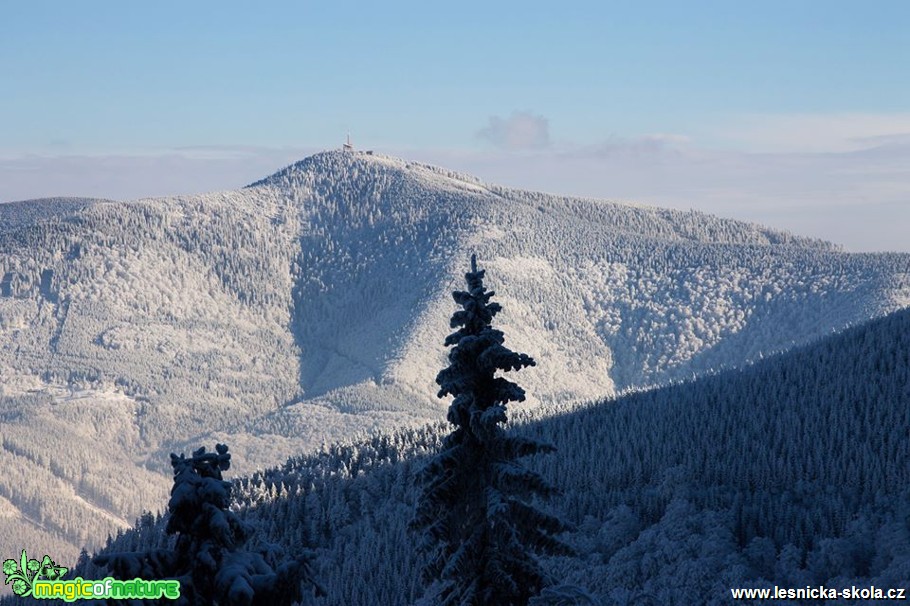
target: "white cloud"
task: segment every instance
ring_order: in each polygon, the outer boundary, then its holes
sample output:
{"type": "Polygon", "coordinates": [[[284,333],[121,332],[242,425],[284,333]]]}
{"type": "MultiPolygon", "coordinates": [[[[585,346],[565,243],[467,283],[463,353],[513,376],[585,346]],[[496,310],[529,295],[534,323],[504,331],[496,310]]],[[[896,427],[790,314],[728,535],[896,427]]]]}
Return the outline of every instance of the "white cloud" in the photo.
{"type": "Polygon", "coordinates": [[[319,150],[311,148],[275,148],[244,146],[199,146],[139,153],[84,155],[44,155],[34,154],[0,157],[0,202],[59,196],[93,197],[122,200],[169,195],[189,194],[240,188],[319,150]]]}
{"type": "Polygon", "coordinates": [[[682,135],[659,133],[628,137],[621,137],[613,136],[602,142],[593,145],[581,146],[570,146],[561,152],[564,156],[573,157],[630,158],[647,158],[656,159],[660,156],[679,153],[681,148],[686,147],[690,141],[689,137],[682,135]]]}
{"type": "Polygon", "coordinates": [[[507,150],[519,150],[542,149],[550,147],[549,123],[546,117],[522,111],[515,111],[507,118],[496,116],[491,116],[486,126],[477,132],[478,137],[491,143],[499,148],[507,150]]]}
{"type": "Polygon", "coordinates": [[[816,114],[752,114],[726,119],[706,131],[703,138],[719,141],[743,150],[767,153],[832,153],[854,151],[873,146],[907,140],[910,136],[910,113],[838,113],[816,114]]]}

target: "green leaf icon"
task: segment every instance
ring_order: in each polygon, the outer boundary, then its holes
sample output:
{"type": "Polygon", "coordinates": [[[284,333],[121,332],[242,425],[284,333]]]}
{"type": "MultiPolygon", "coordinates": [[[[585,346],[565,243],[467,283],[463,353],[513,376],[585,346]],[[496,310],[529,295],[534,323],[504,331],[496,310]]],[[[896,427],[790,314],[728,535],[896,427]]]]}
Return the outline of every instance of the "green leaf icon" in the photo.
{"type": "MultiPolygon", "coordinates": [[[[28,567],[29,561],[25,549],[23,549],[20,560],[20,571],[16,571],[11,577],[15,579],[12,585],[14,593],[21,597],[26,597],[30,595],[32,590],[28,572],[28,567]]],[[[3,566],[6,567],[6,561],[3,566]]]]}

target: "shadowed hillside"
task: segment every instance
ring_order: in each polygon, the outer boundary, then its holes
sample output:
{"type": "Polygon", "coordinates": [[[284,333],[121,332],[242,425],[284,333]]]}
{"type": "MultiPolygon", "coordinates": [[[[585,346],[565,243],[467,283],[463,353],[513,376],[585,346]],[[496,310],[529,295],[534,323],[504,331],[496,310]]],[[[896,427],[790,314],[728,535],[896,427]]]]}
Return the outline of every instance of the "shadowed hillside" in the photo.
{"type": "MultiPolygon", "coordinates": [[[[546,506],[574,523],[578,530],[564,537],[579,551],[577,557],[554,557],[543,561],[555,580],[587,588],[605,604],[727,604],[733,587],[804,586],[906,588],[910,583],[910,439],[910,312],[903,311],[752,366],[687,383],[638,393],[551,416],[536,414],[513,424],[515,430],[556,444],[558,453],[533,459],[532,466],[563,491],[546,506]]],[[[332,447],[321,454],[291,459],[285,466],[235,481],[243,516],[258,527],[257,540],[277,542],[292,550],[308,544],[317,548],[316,571],[330,593],[320,604],[405,605],[417,598],[419,559],[406,526],[414,513],[414,474],[428,453],[436,451],[447,428],[438,426],[332,447]]],[[[123,536],[110,547],[115,551],[156,545],[162,535],[160,522],[123,536]]],[[[89,566],[83,574],[102,574],[89,566]]]]}

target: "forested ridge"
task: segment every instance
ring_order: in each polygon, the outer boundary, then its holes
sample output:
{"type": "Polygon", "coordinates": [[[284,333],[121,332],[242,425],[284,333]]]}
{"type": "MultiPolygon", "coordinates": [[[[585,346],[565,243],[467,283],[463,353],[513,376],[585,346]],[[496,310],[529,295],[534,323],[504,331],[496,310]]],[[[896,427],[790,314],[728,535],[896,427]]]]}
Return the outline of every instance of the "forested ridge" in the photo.
{"type": "MultiPolygon", "coordinates": [[[[910,579],[910,403],[910,311],[902,311],[745,368],[564,410],[511,413],[511,431],[556,445],[557,453],[530,459],[530,467],[562,492],[541,506],[567,519],[577,529],[562,536],[578,553],[541,559],[551,578],[585,588],[605,604],[729,604],[729,587],[877,586],[906,588],[910,579]]],[[[414,475],[438,449],[448,426],[441,424],[377,436],[361,442],[330,445],[322,453],[292,458],[285,465],[235,480],[237,513],[257,527],[256,541],[279,543],[290,551],[313,546],[317,555],[312,567],[329,594],[315,603],[353,605],[409,605],[420,595],[420,558],[412,547],[416,538],[407,527],[416,509],[414,475]]],[[[139,528],[116,538],[105,551],[131,550],[159,544],[164,523],[148,516],[139,528]]],[[[89,565],[76,571],[87,577],[98,572],[89,565]]]]}

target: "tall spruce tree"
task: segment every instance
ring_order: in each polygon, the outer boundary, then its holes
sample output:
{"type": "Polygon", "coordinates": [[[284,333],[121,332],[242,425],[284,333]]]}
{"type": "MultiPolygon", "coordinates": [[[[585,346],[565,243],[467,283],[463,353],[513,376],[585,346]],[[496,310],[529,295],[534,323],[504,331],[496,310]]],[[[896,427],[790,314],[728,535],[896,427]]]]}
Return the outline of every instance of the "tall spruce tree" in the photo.
{"type": "Polygon", "coordinates": [[[230,456],[227,445],[217,444],[215,452],[207,452],[203,446],[189,456],[171,454],[174,482],[168,507],[167,534],[176,536],[174,548],[100,555],[94,558],[94,564],[110,568],[113,577],[125,580],[140,577],[147,579],[175,579],[180,581],[180,596],[177,601],[161,600],[169,604],[237,606],[280,606],[299,602],[303,597],[302,582],[311,585],[319,595],[324,593],[321,587],[313,581],[308,564],[308,554],[288,559],[274,545],[255,553],[244,548],[252,529],[230,510],[231,484],[222,478],[222,472],[230,467],[230,456]]]}
{"type": "Polygon", "coordinates": [[[441,451],[431,459],[418,476],[422,489],[412,527],[425,531],[423,549],[429,557],[424,573],[425,581],[433,583],[427,593],[427,602],[444,606],[523,606],[546,585],[544,574],[532,553],[566,553],[571,551],[553,535],[567,529],[562,521],[533,507],[532,498],[550,496],[555,490],[535,473],[523,467],[517,460],[529,455],[553,451],[553,447],[528,438],[510,435],[500,425],[506,421],[506,403],[525,400],[525,390],[496,373],[536,365],[533,359],[505,348],[503,333],[491,327],[492,319],[501,309],[483,285],[484,270],[477,270],[475,255],[471,257],[471,271],[466,274],[467,291],[455,291],[452,298],[463,308],[455,312],[449,325],[456,330],[445,339],[445,346],[453,346],[448,355],[450,364],[437,375],[438,397],[454,396],[446,417],[455,428],[445,439],[441,451]]]}

